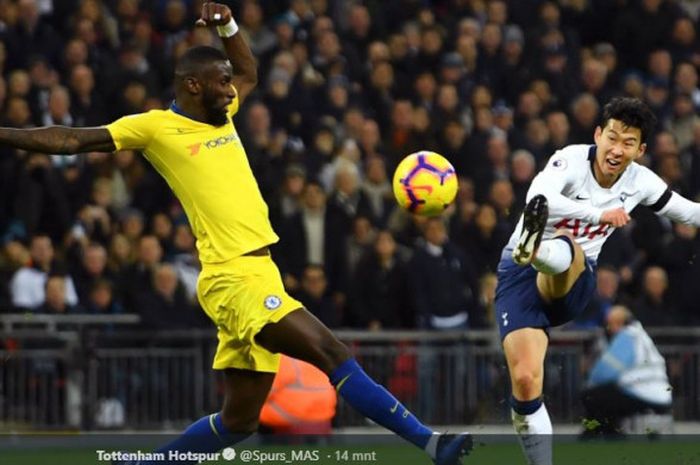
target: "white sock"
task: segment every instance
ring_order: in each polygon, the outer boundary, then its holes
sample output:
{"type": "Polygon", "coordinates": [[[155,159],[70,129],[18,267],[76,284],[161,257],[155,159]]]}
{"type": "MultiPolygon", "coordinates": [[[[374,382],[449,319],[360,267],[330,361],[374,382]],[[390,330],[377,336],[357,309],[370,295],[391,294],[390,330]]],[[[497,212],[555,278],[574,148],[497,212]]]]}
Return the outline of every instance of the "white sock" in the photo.
{"type": "Polygon", "coordinates": [[[527,461],[528,465],[552,465],[552,426],[550,418],[544,404],[542,404],[538,410],[529,415],[521,415],[512,410],[512,420],[522,448],[527,461]]]}
{"type": "Polygon", "coordinates": [[[561,273],[565,271],[570,267],[573,260],[572,250],[568,242],[562,238],[542,241],[538,249],[536,256],[532,262],[532,266],[538,271],[547,274],[553,275],[561,273]]]}
{"type": "Polygon", "coordinates": [[[429,440],[424,449],[431,459],[436,459],[437,445],[440,435],[439,433],[435,432],[431,436],[429,440]]]}

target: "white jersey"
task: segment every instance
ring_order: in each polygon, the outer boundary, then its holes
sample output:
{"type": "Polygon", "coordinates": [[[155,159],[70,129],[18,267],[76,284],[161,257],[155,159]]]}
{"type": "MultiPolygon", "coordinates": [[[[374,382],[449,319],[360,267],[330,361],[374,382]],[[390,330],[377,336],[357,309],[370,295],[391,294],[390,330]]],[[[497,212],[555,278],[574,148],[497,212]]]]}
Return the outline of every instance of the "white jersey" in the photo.
{"type": "MultiPolygon", "coordinates": [[[[589,145],[570,145],[554,153],[543,170],[534,178],[527,194],[527,201],[539,193],[548,199],[549,215],[542,240],[551,239],[559,228],[567,228],[582,248],[587,258],[596,261],[603,245],[614,229],[611,225],[601,225],[599,221],[603,211],[622,207],[629,213],[639,204],[649,206],[658,212],[666,213],[668,202],[672,195],[665,182],[651,170],[634,162],[628,166],[611,188],[602,188],[594,177],[592,164],[595,158],[596,147],[589,145]]],[[[513,250],[521,233],[523,219],[522,215],[506,247],[513,250]]]]}

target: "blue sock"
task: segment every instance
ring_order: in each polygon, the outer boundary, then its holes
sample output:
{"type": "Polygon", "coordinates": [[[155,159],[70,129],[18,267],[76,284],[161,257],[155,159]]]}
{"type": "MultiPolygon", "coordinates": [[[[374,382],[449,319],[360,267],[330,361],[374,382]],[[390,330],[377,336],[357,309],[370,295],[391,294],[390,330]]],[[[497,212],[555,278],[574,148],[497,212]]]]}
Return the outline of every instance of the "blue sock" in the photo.
{"type": "Polygon", "coordinates": [[[511,407],[517,414],[522,415],[530,415],[536,412],[541,406],[543,402],[541,397],[538,397],[532,400],[526,401],[520,401],[516,399],[512,394],[509,400],[511,407]]]}
{"type": "Polygon", "coordinates": [[[424,425],[412,414],[389,392],[383,387],[375,382],[368,376],[354,359],[349,359],[339,366],[330,376],[331,383],[335,386],[338,393],[353,407],[366,417],[389,429],[420,448],[424,449],[433,433],[431,429],[424,425]]]}
{"type": "Polygon", "coordinates": [[[193,423],[176,439],[170,443],[156,450],[155,452],[165,454],[165,462],[154,462],[142,461],[138,465],[161,465],[165,464],[172,465],[196,464],[200,461],[177,460],[171,461],[168,455],[170,451],[177,451],[181,453],[213,453],[244,439],[247,435],[235,435],[228,431],[223,424],[220,413],[215,413],[201,418],[193,423]]]}

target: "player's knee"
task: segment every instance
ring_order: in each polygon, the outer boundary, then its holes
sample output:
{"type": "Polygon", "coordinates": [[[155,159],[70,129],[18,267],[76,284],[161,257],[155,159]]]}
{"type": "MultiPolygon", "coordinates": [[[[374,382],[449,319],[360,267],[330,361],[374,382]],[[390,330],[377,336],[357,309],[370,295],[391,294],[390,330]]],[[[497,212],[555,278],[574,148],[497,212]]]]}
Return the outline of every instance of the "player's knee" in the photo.
{"type": "Polygon", "coordinates": [[[523,368],[514,370],[512,382],[513,386],[513,392],[519,395],[518,397],[526,399],[531,399],[540,395],[541,387],[540,377],[532,370],[523,368]]]}
{"type": "Polygon", "coordinates": [[[351,353],[346,345],[337,339],[335,339],[327,344],[324,350],[326,351],[327,356],[333,363],[334,367],[339,365],[344,362],[351,357],[351,353]]]}
{"type": "Polygon", "coordinates": [[[334,336],[333,337],[323,338],[319,338],[315,343],[315,350],[318,354],[319,363],[322,364],[318,368],[327,373],[331,373],[338,366],[351,357],[348,347],[334,336]]]}

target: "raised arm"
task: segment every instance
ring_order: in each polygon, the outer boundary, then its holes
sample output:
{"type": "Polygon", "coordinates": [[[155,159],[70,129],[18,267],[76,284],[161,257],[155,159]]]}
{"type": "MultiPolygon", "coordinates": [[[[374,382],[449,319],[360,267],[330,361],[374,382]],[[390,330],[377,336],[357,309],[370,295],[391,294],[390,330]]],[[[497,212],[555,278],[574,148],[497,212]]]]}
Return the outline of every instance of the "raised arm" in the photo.
{"type": "Polygon", "coordinates": [[[28,151],[67,155],[91,151],[106,152],[111,152],[116,149],[112,137],[107,129],[102,127],[82,128],[77,128],[61,126],[50,126],[41,128],[29,129],[0,128],[0,145],[7,145],[28,151]]]}
{"type": "Polygon", "coordinates": [[[677,193],[667,190],[665,194],[659,200],[659,202],[665,202],[665,205],[658,209],[658,213],[676,222],[691,225],[696,227],[700,227],[700,203],[694,202],[684,197],[677,193]]]}
{"type": "Polygon", "coordinates": [[[228,6],[212,2],[204,2],[201,17],[196,24],[200,26],[216,26],[225,49],[233,68],[233,83],[237,91],[240,105],[256,86],[258,81],[257,66],[257,61],[242,35],[237,32],[238,27],[232,20],[232,14],[228,6]]]}

